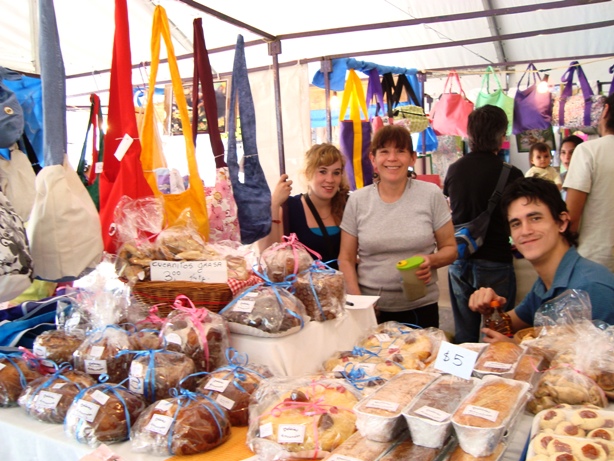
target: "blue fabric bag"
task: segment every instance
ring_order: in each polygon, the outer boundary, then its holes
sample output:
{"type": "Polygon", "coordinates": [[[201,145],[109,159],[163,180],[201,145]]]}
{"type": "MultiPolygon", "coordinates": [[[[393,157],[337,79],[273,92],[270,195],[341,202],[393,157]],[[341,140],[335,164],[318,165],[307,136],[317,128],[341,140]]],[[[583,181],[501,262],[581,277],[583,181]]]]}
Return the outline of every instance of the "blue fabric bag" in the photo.
{"type": "Polygon", "coordinates": [[[270,234],[272,224],[271,205],[271,193],[258,158],[256,138],[256,124],[254,104],[249,83],[244,51],[244,38],[239,34],[236,47],[232,76],[229,118],[227,163],[234,196],[236,202],[242,243],[250,244],[270,234]],[[244,153],[240,167],[237,154],[236,123],[236,112],[237,98],[239,107],[240,127],[244,153]],[[243,179],[239,178],[242,171],[243,179]]]}

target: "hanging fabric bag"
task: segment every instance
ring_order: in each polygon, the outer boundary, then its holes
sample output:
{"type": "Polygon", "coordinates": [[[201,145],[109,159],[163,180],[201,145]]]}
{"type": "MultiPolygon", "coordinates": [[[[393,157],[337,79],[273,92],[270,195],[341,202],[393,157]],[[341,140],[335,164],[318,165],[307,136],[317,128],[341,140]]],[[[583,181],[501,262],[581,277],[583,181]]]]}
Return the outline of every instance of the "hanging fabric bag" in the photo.
{"type": "Polygon", "coordinates": [[[374,133],[385,124],[383,119],[379,112],[384,110],[384,101],[383,90],[378,71],[374,68],[369,71],[369,77],[367,89],[367,95],[366,99],[367,107],[375,100],[376,109],[374,115],[371,119],[372,131],[374,133]]]}
{"type": "Polygon", "coordinates": [[[25,223],[29,220],[36,194],[35,183],[36,175],[31,163],[26,154],[19,149],[16,143],[10,149],[10,160],[7,160],[0,156],[0,189],[6,196],[12,205],[15,211],[25,223]]]}
{"type": "Polygon", "coordinates": [[[395,120],[402,120],[410,122],[408,127],[412,133],[418,133],[425,130],[429,125],[429,121],[422,106],[421,101],[418,97],[406,75],[400,74],[398,75],[394,93],[394,102],[395,106],[393,112],[395,120]],[[409,105],[398,105],[401,101],[403,90],[407,93],[409,105]]]}
{"type": "Polygon", "coordinates": [[[207,241],[209,237],[209,226],[204,188],[199,173],[197,164],[190,120],[183,86],[179,72],[170,33],[170,28],[165,9],[158,5],[154,12],[151,47],[152,58],[147,102],[145,110],[141,142],[142,146],[141,159],[146,178],[155,195],[163,200],[168,225],[173,225],[188,211],[193,225],[207,241]],[[185,142],[189,179],[189,186],[187,190],[174,194],[163,194],[158,187],[156,174],[153,167],[155,157],[154,120],[155,108],[153,102],[153,98],[159,61],[161,38],[164,40],[167,50],[169,68],[171,76],[173,92],[180,115],[185,142]]]}
{"type": "Polygon", "coordinates": [[[508,136],[512,133],[514,110],[514,100],[509,96],[505,94],[502,88],[501,83],[494,70],[491,66],[488,66],[486,72],[482,78],[481,88],[476,101],[475,107],[479,108],[487,105],[491,105],[499,107],[504,111],[508,119],[508,127],[506,133],[508,136]],[[494,92],[490,93],[490,79],[491,75],[496,82],[497,88],[494,92]]]}
{"type": "Polygon", "coordinates": [[[345,168],[349,181],[351,190],[356,190],[372,183],[373,179],[373,168],[369,156],[369,148],[371,137],[371,126],[369,122],[365,96],[362,84],[354,69],[350,69],[343,94],[340,110],[340,129],[339,133],[340,143],[340,149],[346,158],[345,168]],[[349,107],[350,112],[348,120],[344,120],[349,107]]]}
{"type": "Polygon", "coordinates": [[[108,129],[103,142],[107,153],[103,162],[103,170],[99,178],[100,208],[100,218],[105,251],[112,253],[116,253],[118,242],[115,237],[114,211],[123,195],[133,199],[148,197],[154,195],[145,178],[140,158],[141,146],[136,121],[133,98],[129,24],[126,0],[115,0],[115,30],[109,96],[108,119],[107,117],[108,129]]]}
{"type": "MultiPolygon", "coordinates": [[[[209,137],[215,161],[216,170],[215,183],[214,187],[205,187],[210,233],[210,242],[215,243],[225,240],[240,242],[240,231],[237,206],[234,197],[227,164],[224,159],[224,149],[218,124],[218,109],[212,75],[212,71],[205,43],[202,25],[202,18],[196,18],[193,23],[194,29],[194,69],[193,88],[197,88],[200,82],[202,92],[209,137]]],[[[196,145],[197,133],[199,96],[200,92],[194,91],[192,101],[192,128],[194,144],[196,145]]]]}
{"type": "Polygon", "coordinates": [[[242,244],[250,244],[270,234],[272,224],[271,205],[271,193],[259,161],[256,136],[256,122],[254,104],[246,66],[243,36],[238,35],[233,66],[228,129],[228,148],[227,161],[235,199],[237,205],[242,244]],[[239,107],[241,140],[242,138],[243,155],[240,166],[238,160],[236,131],[237,119],[236,110],[237,100],[239,107]],[[243,179],[239,178],[242,171],[243,179]]]}
{"type": "Polygon", "coordinates": [[[543,92],[538,92],[538,83],[542,81],[537,70],[533,63],[530,63],[518,82],[517,91],[514,98],[514,107],[513,134],[518,134],[527,130],[534,129],[545,130],[551,126],[552,116],[552,99],[549,91],[543,92]],[[521,91],[520,86],[526,74],[527,78],[526,88],[521,91]],[[534,80],[531,86],[531,76],[534,80]]]}
{"type": "Polygon", "coordinates": [[[432,127],[437,135],[452,135],[467,138],[467,127],[469,114],[473,111],[474,105],[466,96],[461,84],[459,77],[456,71],[452,70],[448,75],[442,94],[434,106],[429,115],[432,127]],[[458,85],[459,93],[452,93],[452,86],[455,81],[458,85]]]}
{"type": "Polygon", "coordinates": [[[603,110],[606,97],[601,95],[594,95],[587,79],[578,61],[572,61],[569,67],[563,75],[560,81],[564,83],[564,87],[559,96],[555,98],[552,112],[555,126],[580,128],[597,127],[603,110]],[[573,84],[574,74],[577,70],[578,80],[580,84],[580,90],[577,94],[573,95],[573,84]]]}
{"type": "Polygon", "coordinates": [[[102,112],[100,102],[100,98],[95,94],[90,95],[91,106],[90,115],[80,159],[77,168],[77,173],[91,197],[98,210],[100,208],[99,189],[99,170],[102,166],[103,158],[104,132],[102,128],[102,112]],[[92,161],[88,173],[85,172],[86,164],[86,156],[88,139],[91,128],[92,134],[92,161]]]}

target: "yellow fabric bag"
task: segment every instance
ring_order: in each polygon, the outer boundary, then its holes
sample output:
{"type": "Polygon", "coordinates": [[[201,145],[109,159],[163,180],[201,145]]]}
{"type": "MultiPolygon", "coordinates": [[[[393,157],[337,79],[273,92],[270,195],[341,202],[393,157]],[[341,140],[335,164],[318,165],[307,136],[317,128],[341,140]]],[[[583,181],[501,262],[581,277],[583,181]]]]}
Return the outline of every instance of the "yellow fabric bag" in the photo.
{"type": "Polygon", "coordinates": [[[183,87],[179,73],[171,37],[168,19],[164,7],[156,6],[154,13],[151,44],[152,59],[147,100],[141,136],[141,161],[146,179],[155,195],[162,198],[168,225],[175,224],[184,211],[188,209],[189,217],[205,240],[209,240],[209,226],[204,188],[199,174],[196,160],[190,119],[183,87]],[[186,191],[176,194],[164,194],[158,189],[156,174],[154,170],[156,161],[156,151],[153,98],[159,62],[161,36],[166,46],[174,96],[179,110],[185,142],[189,177],[189,186],[186,191]]]}

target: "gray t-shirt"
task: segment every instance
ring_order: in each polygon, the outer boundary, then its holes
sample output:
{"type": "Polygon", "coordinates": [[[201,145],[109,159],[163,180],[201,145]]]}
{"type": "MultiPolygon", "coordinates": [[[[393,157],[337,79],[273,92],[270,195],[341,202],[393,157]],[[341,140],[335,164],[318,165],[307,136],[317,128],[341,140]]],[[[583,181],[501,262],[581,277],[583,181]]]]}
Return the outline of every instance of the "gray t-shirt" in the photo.
{"type": "Polygon", "coordinates": [[[440,188],[433,184],[422,181],[411,179],[406,190],[400,199],[393,203],[385,203],[380,197],[375,183],[351,193],[344,212],[341,229],[358,238],[358,282],[364,294],[372,294],[381,290],[381,297],[377,307],[384,311],[400,311],[412,309],[437,302],[439,295],[436,270],[433,272],[426,296],[411,303],[403,299],[400,274],[396,268],[397,261],[419,254],[433,254],[436,249],[435,231],[451,220],[451,212],[440,188]]]}

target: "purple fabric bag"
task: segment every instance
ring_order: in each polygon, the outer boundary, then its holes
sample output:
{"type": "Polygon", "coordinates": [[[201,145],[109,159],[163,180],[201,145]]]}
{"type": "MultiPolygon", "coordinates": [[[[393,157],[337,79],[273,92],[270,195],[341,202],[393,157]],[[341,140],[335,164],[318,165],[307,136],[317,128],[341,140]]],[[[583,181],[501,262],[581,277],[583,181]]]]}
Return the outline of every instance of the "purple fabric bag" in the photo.
{"type": "Polygon", "coordinates": [[[533,63],[530,63],[518,83],[517,91],[514,100],[513,134],[518,134],[524,131],[532,129],[538,129],[543,130],[550,127],[552,118],[552,101],[550,92],[540,93],[538,90],[538,83],[542,81],[533,63]],[[528,72],[526,87],[524,90],[519,89],[522,81],[528,72]],[[530,85],[532,76],[534,84],[530,85]]]}
{"type": "Polygon", "coordinates": [[[346,158],[345,170],[347,174],[351,190],[357,190],[356,177],[355,160],[353,155],[355,142],[357,138],[355,128],[357,122],[362,135],[361,137],[362,141],[360,149],[362,153],[360,164],[362,169],[363,187],[373,183],[373,169],[372,164],[369,158],[369,148],[371,137],[371,126],[369,121],[362,121],[356,122],[351,120],[340,121],[340,149],[346,158]]]}

